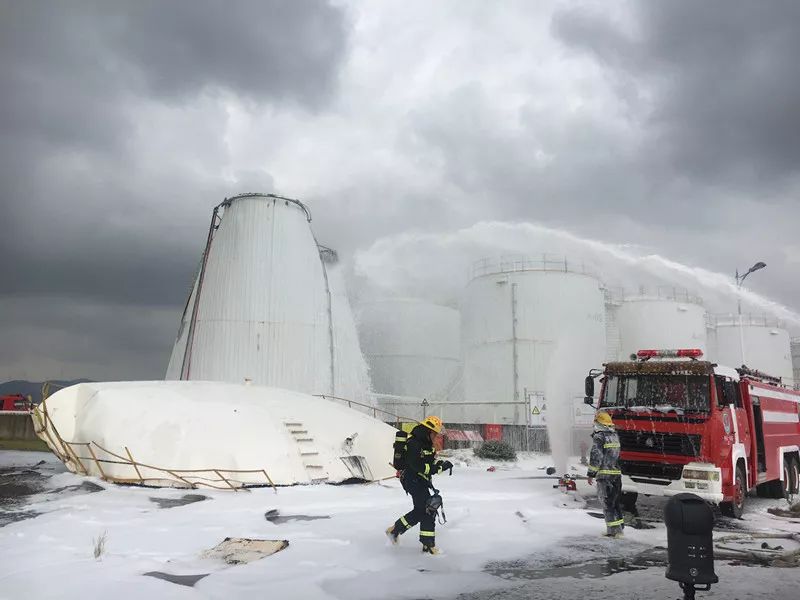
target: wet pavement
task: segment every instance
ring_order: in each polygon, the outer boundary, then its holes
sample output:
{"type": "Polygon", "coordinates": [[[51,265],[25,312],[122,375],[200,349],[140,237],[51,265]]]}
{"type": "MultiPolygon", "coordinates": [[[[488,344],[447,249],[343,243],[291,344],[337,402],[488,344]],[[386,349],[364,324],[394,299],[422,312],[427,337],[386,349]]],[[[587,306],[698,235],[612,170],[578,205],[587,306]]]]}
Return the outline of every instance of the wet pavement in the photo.
{"type": "Polygon", "coordinates": [[[179,498],[164,498],[150,497],[149,500],[157,504],[159,509],[168,509],[187,505],[206,500],[209,497],[201,494],[187,494],[179,498]]]}
{"type": "Polygon", "coordinates": [[[281,515],[278,510],[274,509],[265,512],[265,519],[274,524],[281,524],[294,521],[310,521],[322,519],[330,519],[331,517],[327,515],[281,515]]]}
{"type": "Polygon", "coordinates": [[[64,471],[63,465],[48,463],[44,461],[36,462],[31,461],[31,465],[0,467],[0,527],[24,520],[34,518],[42,513],[26,507],[34,496],[38,496],[36,501],[43,502],[67,496],[86,494],[101,491],[103,487],[90,481],[84,481],[79,484],[54,488],[49,485],[49,480],[55,475],[64,471]]]}
{"type": "Polygon", "coordinates": [[[28,497],[41,492],[45,489],[46,480],[50,477],[40,472],[34,467],[1,467],[0,472],[0,527],[23,520],[35,517],[40,513],[22,508],[28,497]]]}
{"type": "Polygon", "coordinates": [[[178,575],[166,573],[158,571],[153,571],[142,574],[145,576],[149,576],[176,584],[188,587],[193,587],[196,583],[209,575],[210,573],[187,575],[178,575]]]}

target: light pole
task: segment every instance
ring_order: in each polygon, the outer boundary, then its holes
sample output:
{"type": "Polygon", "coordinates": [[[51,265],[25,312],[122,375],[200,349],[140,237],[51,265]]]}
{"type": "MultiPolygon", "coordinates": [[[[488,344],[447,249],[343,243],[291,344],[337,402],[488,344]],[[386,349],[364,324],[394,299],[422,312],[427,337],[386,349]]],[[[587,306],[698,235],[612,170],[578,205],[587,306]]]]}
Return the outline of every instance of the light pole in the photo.
{"type": "Polygon", "coordinates": [[[751,273],[766,267],[766,263],[759,261],[754,264],[747,272],[740,276],[737,268],[735,275],[737,287],[737,300],[739,321],[740,341],[740,347],[742,366],[744,366],[746,361],[745,356],[743,328],[743,317],[741,307],[741,290],[744,279],[751,273]]]}

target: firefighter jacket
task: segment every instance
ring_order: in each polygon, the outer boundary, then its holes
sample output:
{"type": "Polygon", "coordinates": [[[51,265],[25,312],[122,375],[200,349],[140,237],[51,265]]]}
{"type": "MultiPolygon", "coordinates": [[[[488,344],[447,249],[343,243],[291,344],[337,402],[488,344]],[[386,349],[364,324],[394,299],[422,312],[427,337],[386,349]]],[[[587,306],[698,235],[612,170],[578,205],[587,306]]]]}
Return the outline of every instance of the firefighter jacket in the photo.
{"type": "Polygon", "coordinates": [[[430,429],[422,425],[417,425],[412,431],[407,443],[406,458],[407,472],[416,474],[428,482],[432,474],[436,474],[441,472],[441,463],[436,461],[436,453],[430,438],[430,429]]]}
{"type": "Polygon", "coordinates": [[[601,426],[597,425],[592,435],[593,439],[593,443],[590,455],[589,466],[587,475],[592,478],[603,479],[621,475],[620,464],[619,466],[620,445],[619,438],[613,427],[601,426]]]}

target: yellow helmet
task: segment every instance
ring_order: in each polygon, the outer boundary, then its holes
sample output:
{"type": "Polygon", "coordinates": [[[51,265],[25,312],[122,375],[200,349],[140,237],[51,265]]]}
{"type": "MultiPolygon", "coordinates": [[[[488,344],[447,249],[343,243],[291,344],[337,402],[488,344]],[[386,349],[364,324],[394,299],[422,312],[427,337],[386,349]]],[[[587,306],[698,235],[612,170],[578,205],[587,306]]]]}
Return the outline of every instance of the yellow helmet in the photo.
{"type": "Polygon", "coordinates": [[[421,424],[426,427],[438,434],[441,434],[443,430],[443,426],[442,422],[440,418],[436,416],[429,416],[422,421],[421,424]]]}
{"type": "Polygon", "coordinates": [[[606,411],[600,411],[596,413],[594,421],[598,424],[603,426],[612,427],[614,426],[611,416],[606,411]]]}

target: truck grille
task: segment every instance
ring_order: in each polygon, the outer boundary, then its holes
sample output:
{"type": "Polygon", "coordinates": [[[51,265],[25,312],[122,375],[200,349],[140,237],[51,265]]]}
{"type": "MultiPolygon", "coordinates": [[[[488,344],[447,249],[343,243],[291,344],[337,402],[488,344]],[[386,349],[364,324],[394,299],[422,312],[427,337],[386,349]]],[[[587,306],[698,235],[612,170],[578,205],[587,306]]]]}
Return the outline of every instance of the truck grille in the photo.
{"type": "Polygon", "coordinates": [[[622,451],[642,452],[688,456],[699,456],[701,445],[701,436],[697,434],[680,434],[660,432],[617,430],[620,441],[622,451]]]}
{"type": "Polygon", "coordinates": [[[622,472],[636,481],[642,479],[679,480],[682,474],[683,465],[621,460],[620,463],[622,472]]]}

